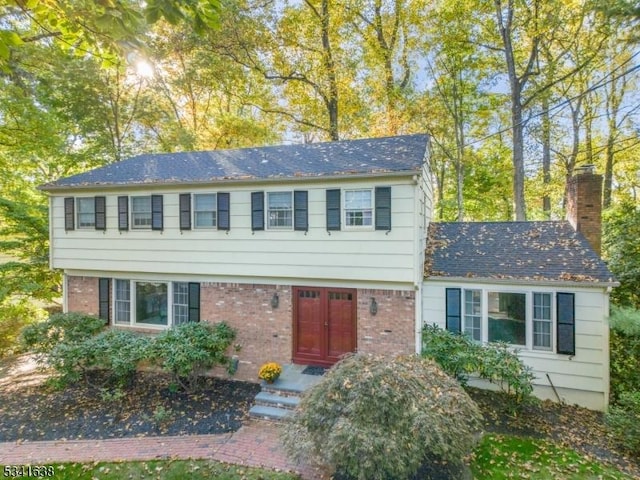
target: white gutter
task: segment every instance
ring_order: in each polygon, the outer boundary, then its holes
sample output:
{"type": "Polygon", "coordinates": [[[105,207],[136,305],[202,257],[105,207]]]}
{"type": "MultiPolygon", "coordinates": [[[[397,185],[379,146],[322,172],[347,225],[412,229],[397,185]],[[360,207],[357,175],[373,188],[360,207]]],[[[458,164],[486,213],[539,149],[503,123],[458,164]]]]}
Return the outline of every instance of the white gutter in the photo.
{"type": "Polygon", "coordinates": [[[480,283],[485,284],[489,283],[498,284],[525,285],[529,285],[534,284],[540,286],[556,286],[560,285],[565,286],[591,288],[600,288],[602,289],[620,286],[620,282],[612,280],[610,281],[593,281],[595,280],[573,281],[542,279],[528,278],[530,279],[514,278],[475,277],[449,277],[431,276],[424,278],[424,281],[431,281],[457,283],[480,283]]]}
{"type": "Polygon", "coordinates": [[[358,180],[362,179],[408,177],[413,181],[413,177],[420,173],[416,170],[405,170],[403,171],[384,171],[367,173],[322,175],[302,175],[294,177],[282,177],[278,176],[263,178],[252,177],[242,178],[216,178],[197,181],[168,181],[125,183],[92,183],[80,185],[42,185],[37,188],[45,192],[65,192],[93,190],[130,190],[143,188],[154,189],[163,189],[179,187],[217,186],[221,185],[226,186],[238,184],[242,185],[253,184],[318,182],[358,180]]]}

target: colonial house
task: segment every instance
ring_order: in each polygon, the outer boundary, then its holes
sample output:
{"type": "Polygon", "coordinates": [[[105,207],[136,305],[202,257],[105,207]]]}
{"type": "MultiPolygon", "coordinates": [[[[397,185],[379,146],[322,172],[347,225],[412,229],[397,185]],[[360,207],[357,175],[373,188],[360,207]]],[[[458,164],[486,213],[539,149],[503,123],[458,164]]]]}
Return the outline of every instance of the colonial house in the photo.
{"type": "Polygon", "coordinates": [[[517,347],[536,373],[537,393],[600,409],[606,408],[608,393],[608,300],[610,287],[617,285],[596,253],[599,245],[599,211],[589,213],[599,201],[597,194],[597,175],[587,172],[575,177],[573,213],[574,222],[431,223],[433,202],[426,134],[384,138],[218,151],[142,155],[42,186],[50,196],[51,266],[64,271],[64,309],[99,315],[114,327],[154,332],[188,321],[227,322],[238,331],[239,359],[238,379],[256,380],[258,367],[266,361],[330,366],[345,353],[354,351],[393,354],[420,352],[422,325],[432,322],[480,341],[503,340],[517,347]]]}

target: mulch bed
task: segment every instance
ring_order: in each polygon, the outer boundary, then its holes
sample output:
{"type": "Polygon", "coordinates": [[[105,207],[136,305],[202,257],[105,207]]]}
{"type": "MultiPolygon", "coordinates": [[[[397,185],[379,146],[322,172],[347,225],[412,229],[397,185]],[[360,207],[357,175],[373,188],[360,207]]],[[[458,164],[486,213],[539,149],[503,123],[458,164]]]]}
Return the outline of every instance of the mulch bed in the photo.
{"type": "MultiPolygon", "coordinates": [[[[0,362],[0,442],[26,440],[97,439],[148,436],[227,433],[239,429],[260,388],[258,384],[213,378],[204,378],[197,392],[188,393],[170,388],[170,377],[158,373],[140,372],[133,383],[121,397],[105,395],[99,390],[83,381],[58,391],[46,387],[43,376],[34,369],[17,362],[17,368],[9,367],[6,362],[0,362]]],[[[483,412],[487,432],[547,439],[614,466],[635,478],[640,478],[640,459],[623,451],[606,429],[603,414],[578,407],[549,402],[534,402],[515,412],[504,394],[471,388],[467,391],[483,412]]],[[[98,377],[91,379],[94,384],[104,380],[98,377]]],[[[460,478],[459,472],[448,477],[460,478]]]]}
{"type": "Polygon", "coordinates": [[[124,395],[113,394],[114,390],[109,390],[110,395],[82,381],[56,392],[42,384],[22,386],[15,385],[0,389],[0,442],[23,440],[98,439],[164,435],[213,434],[232,432],[239,429],[260,387],[256,384],[213,378],[203,378],[197,391],[190,393],[170,388],[170,377],[156,373],[140,372],[131,386],[122,391],[124,395]]]}

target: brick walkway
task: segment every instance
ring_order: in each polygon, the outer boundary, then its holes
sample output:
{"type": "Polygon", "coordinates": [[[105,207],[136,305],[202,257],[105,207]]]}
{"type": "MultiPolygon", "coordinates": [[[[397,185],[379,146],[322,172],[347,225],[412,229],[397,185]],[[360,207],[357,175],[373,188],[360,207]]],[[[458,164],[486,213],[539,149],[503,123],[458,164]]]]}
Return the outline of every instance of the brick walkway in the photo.
{"type": "Polygon", "coordinates": [[[235,433],[215,435],[176,436],[94,440],[74,440],[0,443],[0,465],[45,464],[55,462],[127,461],[177,458],[182,459],[210,459],[228,463],[296,472],[305,480],[322,478],[320,474],[307,466],[293,464],[286,458],[278,437],[277,424],[270,422],[253,420],[246,423],[235,433]]]}

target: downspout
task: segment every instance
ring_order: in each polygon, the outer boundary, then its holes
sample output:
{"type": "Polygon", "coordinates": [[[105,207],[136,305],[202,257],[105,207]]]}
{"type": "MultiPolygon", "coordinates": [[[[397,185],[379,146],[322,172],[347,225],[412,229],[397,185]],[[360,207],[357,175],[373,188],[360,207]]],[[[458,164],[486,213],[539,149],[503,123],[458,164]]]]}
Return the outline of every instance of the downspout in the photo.
{"type": "Polygon", "coordinates": [[[62,284],[63,306],[62,304],[63,309],[63,313],[68,313],[68,278],[66,272],[64,274],[63,272],[62,284]]]}
{"type": "Polygon", "coordinates": [[[422,345],[421,341],[422,337],[421,333],[422,329],[422,281],[419,281],[416,286],[415,291],[416,298],[415,299],[415,353],[419,355],[421,354],[422,345]]]}
{"type": "Polygon", "coordinates": [[[427,219],[425,214],[426,210],[426,194],[423,190],[421,183],[422,178],[415,175],[414,180],[415,195],[414,193],[414,253],[415,257],[414,264],[414,308],[415,338],[414,342],[415,346],[415,353],[420,355],[422,347],[421,342],[422,318],[422,290],[424,266],[424,251],[422,239],[426,232],[427,224],[426,226],[427,219]]]}
{"type": "Polygon", "coordinates": [[[610,391],[610,325],[609,321],[610,315],[610,294],[613,287],[607,287],[604,292],[603,331],[604,343],[603,347],[605,351],[604,360],[604,376],[603,380],[604,388],[604,412],[608,411],[610,391]]]}

